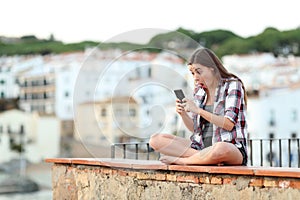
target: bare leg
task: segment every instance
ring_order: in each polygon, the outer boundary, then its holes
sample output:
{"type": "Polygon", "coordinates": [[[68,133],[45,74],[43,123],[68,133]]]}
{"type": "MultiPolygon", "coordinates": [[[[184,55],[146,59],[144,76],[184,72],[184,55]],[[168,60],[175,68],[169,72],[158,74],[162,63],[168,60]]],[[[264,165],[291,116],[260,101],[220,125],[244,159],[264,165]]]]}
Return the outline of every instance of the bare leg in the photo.
{"type": "Polygon", "coordinates": [[[233,165],[241,165],[243,158],[240,152],[235,145],[225,142],[218,142],[211,146],[206,148],[188,157],[183,157],[175,159],[174,157],[165,156],[161,158],[161,162],[168,164],[173,164],[188,165],[192,164],[205,165],[212,165],[224,163],[224,164],[233,165]]]}
{"type": "Polygon", "coordinates": [[[169,134],[155,134],[151,136],[149,143],[150,145],[154,150],[159,152],[165,155],[177,157],[189,157],[198,152],[197,150],[190,148],[191,141],[187,139],[169,134]]]}

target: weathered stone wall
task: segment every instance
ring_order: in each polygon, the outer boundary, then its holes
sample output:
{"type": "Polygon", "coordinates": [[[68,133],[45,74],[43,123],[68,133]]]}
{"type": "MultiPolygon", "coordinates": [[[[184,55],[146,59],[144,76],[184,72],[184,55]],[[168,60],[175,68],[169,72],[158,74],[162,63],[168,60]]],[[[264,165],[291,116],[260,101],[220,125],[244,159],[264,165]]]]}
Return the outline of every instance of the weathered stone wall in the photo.
{"type": "Polygon", "coordinates": [[[53,194],[53,199],[65,199],[69,200],[74,199],[86,200],[99,199],[135,200],[139,199],[148,200],[153,200],[157,199],[164,200],[175,200],[180,199],[184,200],[201,199],[234,199],[251,199],[255,200],[276,199],[284,200],[289,199],[299,199],[300,195],[300,181],[298,178],[258,177],[242,175],[211,174],[195,172],[183,172],[163,170],[146,170],[138,169],[116,168],[101,166],[97,166],[66,164],[54,164],[52,168],[53,194]]]}

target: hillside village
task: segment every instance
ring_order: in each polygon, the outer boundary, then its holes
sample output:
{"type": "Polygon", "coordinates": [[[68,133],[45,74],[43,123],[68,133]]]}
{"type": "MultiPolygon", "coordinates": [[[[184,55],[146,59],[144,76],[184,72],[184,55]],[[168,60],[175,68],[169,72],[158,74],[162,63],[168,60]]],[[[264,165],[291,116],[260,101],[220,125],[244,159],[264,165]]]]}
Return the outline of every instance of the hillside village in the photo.
{"type": "MultiPolygon", "coordinates": [[[[0,151],[5,152],[0,159],[0,163],[18,157],[20,150],[30,162],[39,162],[48,157],[69,156],[73,157],[84,156],[109,156],[110,144],[124,142],[147,142],[150,135],[156,132],[164,132],[189,137],[190,133],[183,126],[175,111],[174,106],[175,97],[173,93],[173,89],[182,88],[188,97],[192,96],[191,76],[187,70],[185,61],[176,55],[169,52],[152,53],[148,52],[125,52],[117,49],[111,50],[101,50],[96,48],[78,52],[46,55],[8,56],[0,57],[0,90],[1,102],[0,125],[0,151]],[[9,102],[18,102],[7,107],[9,102]],[[99,148],[104,149],[99,155],[99,148]],[[76,150],[76,146],[82,147],[76,150]]],[[[245,55],[228,55],[223,57],[222,61],[229,71],[239,75],[243,81],[249,96],[248,113],[249,138],[299,138],[299,119],[300,107],[296,104],[300,97],[300,58],[295,56],[277,57],[270,53],[260,53],[245,55]]]]}

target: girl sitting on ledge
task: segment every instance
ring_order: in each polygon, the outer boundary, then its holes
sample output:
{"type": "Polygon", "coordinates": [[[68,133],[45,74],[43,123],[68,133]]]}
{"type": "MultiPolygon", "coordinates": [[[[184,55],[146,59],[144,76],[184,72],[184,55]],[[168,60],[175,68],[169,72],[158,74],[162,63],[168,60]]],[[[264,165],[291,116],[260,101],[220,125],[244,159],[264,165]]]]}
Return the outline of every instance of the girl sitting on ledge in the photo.
{"type": "Polygon", "coordinates": [[[245,116],[247,99],[243,83],[237,76],[228,72],[219,59],[212,51],[206,48],[200,48],[193,53],[188,63],[188,67],[193,77],[195,86],[194,91],[194,100],[184,98],[181,102],[178,98],[176,101],[176,111],[181,117],[186,127],[193,133],[190,138],[190,140],[169,134],[156,134],[152,135],[149,142],[151,147],[164,155],[159,160],[166,164],[193,165],[218,165],[222,164],[229,165],[247,165],[247,146],[246,141],[247,131],[246,114],[245,116]],[[187,111],[192,113],[192,118],[188,115],[187,111]]]}

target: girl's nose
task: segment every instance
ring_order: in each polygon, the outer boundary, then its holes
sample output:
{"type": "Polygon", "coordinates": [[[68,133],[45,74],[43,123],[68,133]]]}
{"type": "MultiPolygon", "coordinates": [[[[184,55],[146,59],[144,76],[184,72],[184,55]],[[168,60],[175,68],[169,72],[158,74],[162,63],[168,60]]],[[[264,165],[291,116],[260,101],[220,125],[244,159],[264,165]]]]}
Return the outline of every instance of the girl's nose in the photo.
{"type": "Polygon", "coordinates": [[[200,77],[195,73],[193,76],[194,79],[198,79],[200,77]]]}

